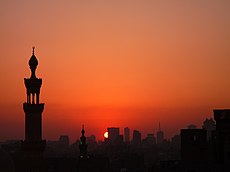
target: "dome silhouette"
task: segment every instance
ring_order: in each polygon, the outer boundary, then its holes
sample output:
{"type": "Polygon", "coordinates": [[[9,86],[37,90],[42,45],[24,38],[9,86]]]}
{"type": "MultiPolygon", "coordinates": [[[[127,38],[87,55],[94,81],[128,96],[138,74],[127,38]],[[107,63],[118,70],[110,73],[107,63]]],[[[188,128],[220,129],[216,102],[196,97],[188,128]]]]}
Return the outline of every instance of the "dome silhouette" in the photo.
{"type": "Polygon", "coordinates": [[[29,66],[37,66],[38,65],[38,61],[36,57],[33,55],[32,55],[29,61],[29,66]]]}
{"type": "Polygon", "coordinates": [[[32,55],[29,61],[29,66],[32,67],[36,67],[38,65],[38,61],[35,55],[34,56],[34,51],[35,47],[33,47],[32,55]]]}

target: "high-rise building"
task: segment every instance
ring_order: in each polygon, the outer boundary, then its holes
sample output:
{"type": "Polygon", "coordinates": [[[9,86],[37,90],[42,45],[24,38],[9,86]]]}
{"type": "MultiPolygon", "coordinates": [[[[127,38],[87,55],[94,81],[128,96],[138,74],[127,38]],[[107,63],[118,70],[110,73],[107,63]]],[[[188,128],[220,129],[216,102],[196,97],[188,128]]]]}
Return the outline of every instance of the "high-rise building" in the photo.
{"type": "Polygon", "coordinates": [[[157,144],[162,144],[164,140],[164,134],[162,130],[161,132],[160,122],[159,124],[159,128],[157,132],[157,144]]]}
{"type": "Polygon", "coordinates": [[[192,164],[201,163],[205,163],[207,160],[207,148],[206,134],[206,130],[202,129],[181,129],[181,159],[183,163],[183,164],[187,164],[194,163],[192,164]]]}
{"type": "Polygon", "coordinates": [[[217,150],[215,154],[216,154],[217,161],[219,161],[219,163],[226,164],[230,164],[230,109],[221,109],[217,110],[214,110],[214,118],[216,122],[216,150],[217,150]]]}
{"type": "Polygon", "coordinates": [[[119,132],[119,128],[115,127],[110,127],[112,128],[107,128],[108,132],[108,139],[109,143],[114,143],[118,140],[116,139],[119,139],[119,134],[120,136],[119,132]]]}
{"type": "Polygon", "coordinates": [[[216,129],[215,121],[211,118],[210,119],[206,118],[206,119],[203,123],[203,124],[202,128],[206,130],[207,132],[207,139],[209,142],[212,138],[212,134],[216,129]]]}
{"type": "Polygon", "coordinates": [[[133,144],[136,145],[140,145],[141,143],[141,134],[138,130],[134,130],[133,133],[133,144]]]}
{"type": "Polygon", "coordinates": [[[127,126],[125,129],[124,127],[124,141],[125,143],[129,143],[130,141],[130,130],[127,126]]]}
{"type": "Polygon", "coordinates": [[[42,79],[36,77],[36,70],[38,63],[38,61],[34,54],[34,46],[33,48],[32,55],[29,61],[29,65],[31,70],[31,74],[30,78],[25,78],[24,81],[26,87],[27,99],[25,103],[24,102],[23,107],[25,114],[25,139],[22,143],[22,148],[24,153],[25,163],[26,163],[24,171],[41,171],[42,169],[42,155],[46,145],[46,141],[42,139],[42,114],[44,107],[44,103],[40,103],[40,90],[42,83],[42,79]]]}

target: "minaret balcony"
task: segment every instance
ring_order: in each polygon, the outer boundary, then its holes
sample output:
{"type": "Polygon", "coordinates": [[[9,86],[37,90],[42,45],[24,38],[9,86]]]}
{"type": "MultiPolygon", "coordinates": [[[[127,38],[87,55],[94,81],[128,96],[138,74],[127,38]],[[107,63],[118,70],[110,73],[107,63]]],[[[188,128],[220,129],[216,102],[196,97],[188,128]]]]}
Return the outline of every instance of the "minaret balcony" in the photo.
{"type": "Polygon", "coordinates": [[[39,104],[35,104],[25,103],[23,105],[24,112],[27,114],[37,114],[38,113],[39,114],[43,112],[44,107],[44,103],[39,104]]]}
{"type": "Polygon", "coordinates": [[[24,78],[24,82],[27,89],[36,90],[40,90],[40,88],[42,84],[42,79],[37,79],[39,78],[32,79],[24,78]]]}

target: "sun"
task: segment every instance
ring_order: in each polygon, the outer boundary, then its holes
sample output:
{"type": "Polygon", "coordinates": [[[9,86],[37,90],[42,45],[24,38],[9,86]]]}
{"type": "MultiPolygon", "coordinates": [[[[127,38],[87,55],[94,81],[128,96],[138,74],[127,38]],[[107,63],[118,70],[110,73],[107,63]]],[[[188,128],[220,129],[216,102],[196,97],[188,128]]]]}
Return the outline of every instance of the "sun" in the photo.
{"type": "Polygon", "coordinates": [[[107,130],[104,134],[104,137],[107,138],[108,138],[108,134],[107,130]]]}

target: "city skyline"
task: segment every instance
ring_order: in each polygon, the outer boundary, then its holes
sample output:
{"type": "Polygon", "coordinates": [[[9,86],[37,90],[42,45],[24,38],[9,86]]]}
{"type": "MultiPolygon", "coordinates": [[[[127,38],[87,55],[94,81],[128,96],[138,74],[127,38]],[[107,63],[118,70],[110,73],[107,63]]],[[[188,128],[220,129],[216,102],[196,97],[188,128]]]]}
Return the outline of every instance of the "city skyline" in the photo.
{"type": "Polygon", "coordinates": [[[77,2],[63,3],[41,2],[33,3],[26,1],[19,3],[15,1],[1,1],[0,5],[1,13],[1,39],[0,76],[1,82],[0,115],[0,140],[24,138],[24,115],[21,104],[26,100],[23,78],[29,75],[27,64],[31,54],[31,47],[36,46],[35,52],[39,61],[38,74],[45,82],[41,95],[42,102],[46,102],[43,122],[44,139],[56,139],[62,134],[68,134],[71,139],[79,138],[82,123],[87,127],[87,135],[95,134],[98,139],[102,139],[104,133],[108,127],[118,127],[123,128],[128,127],[132,130],[137,130],[146,135],[157,131],[158,125],[160,121],[166,138],[170,138],[191,123],[201,127],[202,123],[206,117],[212,117],[212,109],[229,107],[230,96],[227,91],[230,85],[228,77],[228,68],[230,51],[228,47],[230,38],[229,1],[175,2],[152,2],[148,1],[142,2],[135,1],[129,2],[109,2],[101,1],[97,3],[77,2]]]}

